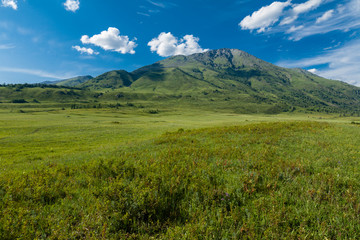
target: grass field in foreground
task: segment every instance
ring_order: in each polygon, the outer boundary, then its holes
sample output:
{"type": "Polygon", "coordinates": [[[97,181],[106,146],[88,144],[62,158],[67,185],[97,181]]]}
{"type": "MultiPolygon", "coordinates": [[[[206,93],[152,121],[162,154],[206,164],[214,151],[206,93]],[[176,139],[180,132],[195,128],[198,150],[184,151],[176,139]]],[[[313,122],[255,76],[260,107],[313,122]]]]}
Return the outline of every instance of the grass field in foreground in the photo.
{"type": "Polygon", "coordinates": [[[221,113],[189,111],[185,112],[167,112],[153,115],[127,110],[72,110],[43,112],[13,113],[4,110],[0,112],[0,219],[0,239],[175,239],[237,239],[242,238],[257,239],[304,238],[315,239],[358,239],[360,230],[360,199],[359,126],[350,122],[358,119],[345,119],[327,115],[241,115],[221,113]]]}

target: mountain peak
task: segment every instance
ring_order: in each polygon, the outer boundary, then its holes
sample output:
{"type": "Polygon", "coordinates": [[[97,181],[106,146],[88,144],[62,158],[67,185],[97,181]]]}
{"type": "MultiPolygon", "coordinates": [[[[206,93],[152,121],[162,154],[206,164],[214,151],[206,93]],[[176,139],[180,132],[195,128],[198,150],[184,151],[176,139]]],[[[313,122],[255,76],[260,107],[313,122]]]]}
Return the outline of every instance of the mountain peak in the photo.
{"type": "Polygon", "coordinates": [[[244,56],[248,57],[251,56],[251,55],[243,51],[238,49],[223,48],[219,49],[211,50],[201,53],[197,53],[189,56],[196,56],[203,55],[211,57],[217,57],[224,56],[228,57],[239,56],[244,56]]]}
{"type": "Polygon", "coordinates": [[[249,67],[264,68],[274,67],[275,66],[258,58],[244,51],[237,49],[221,48],[223,49],[210,50],[202,53],[198,53],[187,56],[180,55],[171,57],[167,59],[157,62],[158,65],[166,68],[173,67],[195,66],[199,66],[217,68],[228,68],[237,69],[245,67],[249,67]]]}
{"type": "Polygon", "coordinates": [[[210,50],[207,52],[213,52],[219,55],[226,55],[228,54],[241,55],[245,53],[247,53],[243,51],[238,49],[222,48],[220,49],[210,50]]]}

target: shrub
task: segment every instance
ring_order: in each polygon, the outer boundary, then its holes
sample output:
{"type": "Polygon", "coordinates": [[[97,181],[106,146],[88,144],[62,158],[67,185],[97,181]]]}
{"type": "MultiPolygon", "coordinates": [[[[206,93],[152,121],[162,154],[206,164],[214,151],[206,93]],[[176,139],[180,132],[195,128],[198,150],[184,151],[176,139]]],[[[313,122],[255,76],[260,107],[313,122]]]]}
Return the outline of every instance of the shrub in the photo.
{"type": "Polygon", "coordinates": [[[158,114],[159,112],[159,110],[157,110],[151,109],[153,110],[149,110],[148,113],[153,114],[158,114]]]}
{"type": "Polygon", "coordinates": [[[10,102],[14,103],[29,103],[24,99],[15,99],[10,102]]]}

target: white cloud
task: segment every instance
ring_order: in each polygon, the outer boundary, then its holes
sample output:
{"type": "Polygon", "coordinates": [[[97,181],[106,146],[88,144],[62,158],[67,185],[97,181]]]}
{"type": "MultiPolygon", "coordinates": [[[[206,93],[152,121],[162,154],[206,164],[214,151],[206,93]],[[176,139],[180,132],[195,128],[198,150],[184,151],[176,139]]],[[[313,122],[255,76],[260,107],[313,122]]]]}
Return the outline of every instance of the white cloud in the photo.
{"type": "Polygon", "coordinates": [[[94,51],[93,49],[89,48],[82,47],[78,46],[73,46],[72,48],[76,50],[82,54],[94,55],[98,55],[99,53],[94,51]]]}
{"type": "Polygon", "coordinates": [[[151,52],[157,52],[158,55],[165,57],[177,55],[190,55],[196,53],[201,53],[209,50],[207,49],[202,49],[198,43],[200,39],[191,35],[185,35],[183,38],[179,39],[174,36],[169,32],[168,33],[162,32],[158,37],[151,40],[148,44],[151,48],[151,52]]]}
{"type": "Polygon", "coordinates": [[[290,12],[290,16],[289,16],[285,18],[281,21],[280,25],[285,25],[293,23],[294,21],[298,19],[299,15],[310,11],[315,9],[319,7],[324,1],[325,0],[310,0],[306,2],[301,4],[295,4],[294,3],[293,8],[290,12]]]}
{"type": "Polygon", "coordinates": [[[135,53],[134,49],[138,46],[137,45],[134,41],[130,41],[128,36],[122,36],[121,37],[120,32],[117,28],[109,27],[107,31],[103,31],[99,34],[91,37],[85,35],[81,37],[81,42],[84,44],[92,44],[96,46],[98,46],[104,49],[104,50],[108,50],[124,54],[128,53],[133,54],[135,53]]]}
{"type": "Polygon", "coordinates": [[[16,0],[2,0],[2,6],[5,7],[9,7],[15,9],[13,10],[17,10],[18,9],[17,2],[16,0]]]}
{"type": "Polygon", "coordinates": [[[66,0],[66,2],[64,4],[66,10],[69,11],[75,12],[80,8],[80,4],[79,0],[66,0]]]}
{"type": "Polygon", "coordinates": [[[250,15],[244,18],[239,24],[243,30],[251,30],[258,29],[258,32],[262,32],[266,31],[266,29],[274,24],[278,21],[280,17],[283,13],[283,11],[286,7],[290,5],[290,1],[286,1],[288,2],[274,2],[270,5],[261,8],[260,10],[253,12],[251,16],[250,15]]]}
{"type": "Polygon", "coordinates": [[[302,25],[300,26],[296,26],[298,27],[292,26],[288,31],[287,29],[287,33],[290,33],[298,31],[304,28],[304,26],[302,25]]]}
{"type": "Polygon", "coordinates": [[[280,22],[280,25],[285,25],[293,23],[296,19],[297,21],[298,16],[294,15],[286,17],[280,22]]]}
{"type": "Polygon", "coordinates": [[[336,9],[329,10],[320,17],[318,11],[311,13],[310,12],[323,4],[327,4],[335,0],[309,0],[300,4],[291,4],[290,0],[287,2],[274,2],[270,5],[264,7],[243,19],[239,25],[244,29],[252,30],[256,29],[258,33],[265,32],[267,34],[284,33],[289,35],[288,39],[290,40],[297,41],[309,36],[328,33],[334,31],[346,31],[360,29],[360,0],[346,0],[341,4],[337,5],[336,9]],[[291,5],[292,9],[286,10],[286,4],[291,5]],[[299,25],[303,26],[302,28],[296,27],[293,25],[299,25]],[[301,19],[300,18],[300,14],[304,14],[301,19]]]}
{"type": "Polygon", "coordinates": [[[321,18],[329,18],[325,20],[319,20],[319,18],[315,18],[311,19],[304,23],[305,28],[300,31],[292,32],[292,39],[298,40],[310,36],[318,34],[323,34],[334,31],[346,31],[354,29],[360,29],[360,0],[350,0],[344,5],[339,5],[331,14],[331,10],[324,14],[321,18]]]}
{"type": "Polygon", "coordinates": [[[298,4],[294,5],[293,10],[294,13],[299,14],[305,13],[309,11],[313,10],[319,7],[324,1],[325,0],[310,0],[304,3],[300,4],[298,4]]]}
{"type": "Polygon", "coordinates": [[[330,10],[326,12],[321,16],[322,17],[317,18],[316,23],[318,24],[322,22],[324,22],[328,20],[333,17],[334,11],[335,10],[330,10]]]}
{"type": "Polygon", "coordinates": [[[166,8],[170,8],[175,7],[178,5],[168,1],[161,1],[147,0],[147,2],[154,6],[165,9],[166,8]]]}
{"type": "Polygon", "coordinates": [[[166,8],[166,5],[164,3],[152,1],[151,0],[147,0],[149,3],[155,6],[162,8],[166,8]]]}
{"type": "Polygon", "coordinates": [[[150,17],[151,15],[147,13],[141,12],[137,12],[138,15],[147,16],[145,17],[150,17]]]}
{"type": "Polygon", "coordinates": [[[360,58],[360,40],[354,40],[354,41],[336,49],[330,50],[318,56],[312,58],[308,58],[295,61],[280,62],[278,64],[285,67],[289,67],[316,68],[317,70],[316,74],[328,78],[332,79],[341,80],[348,83],[360,86],[360,70],[359,66],[360,58]]]}

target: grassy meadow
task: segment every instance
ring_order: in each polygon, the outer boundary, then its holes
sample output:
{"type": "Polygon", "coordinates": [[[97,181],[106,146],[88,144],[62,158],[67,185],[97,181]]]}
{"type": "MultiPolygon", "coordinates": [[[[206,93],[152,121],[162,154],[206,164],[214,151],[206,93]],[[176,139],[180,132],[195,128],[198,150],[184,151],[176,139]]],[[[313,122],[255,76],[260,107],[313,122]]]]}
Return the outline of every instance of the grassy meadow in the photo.
{"type": "Polygon", "coordinates": [[[77,109],[53,107],[41,108],[12,106],[7,104],[0,112],[0,239],[356,239],[360,238],[360,137],[360,118],[325,114],[286,113],[277,115],[247,115],[224,111],[213,111],[197,109],[152,109],[134,107],[77,109]]]}

